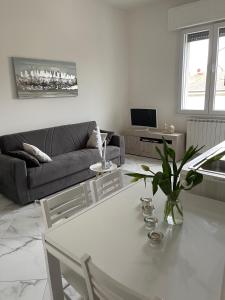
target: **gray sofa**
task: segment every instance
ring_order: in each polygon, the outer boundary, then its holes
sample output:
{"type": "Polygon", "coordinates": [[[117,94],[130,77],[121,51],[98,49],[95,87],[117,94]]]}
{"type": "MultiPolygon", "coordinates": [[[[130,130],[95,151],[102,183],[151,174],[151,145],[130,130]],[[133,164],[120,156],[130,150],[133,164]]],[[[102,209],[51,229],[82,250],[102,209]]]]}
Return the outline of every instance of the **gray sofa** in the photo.
{"type": "MultiPolygon", "coordinates": [[[[86,148],[86,144],[89,137],[96,125],[95,121],[49,128],[26,132],[7,135],[0,137],[0,192],[17,203],[23,205],[46,196],[54,193],[68,187],[89,179],[96,175],[89,168],[90,165],[99,161],[100,157],[97,149],[86,148]],[[31,168],[27,168],[25,162],[20,159],[12,157],[6,154],[10,151],[21,149],[23,142],[33,144],[46,153],[52,158],[52,162],[40,164],[42,166],[31,168]]],[[[110,160],[119,165],[123,164],[125,156],[124,137],[114,134],[107,148],[106,159],[110,160]]]]}

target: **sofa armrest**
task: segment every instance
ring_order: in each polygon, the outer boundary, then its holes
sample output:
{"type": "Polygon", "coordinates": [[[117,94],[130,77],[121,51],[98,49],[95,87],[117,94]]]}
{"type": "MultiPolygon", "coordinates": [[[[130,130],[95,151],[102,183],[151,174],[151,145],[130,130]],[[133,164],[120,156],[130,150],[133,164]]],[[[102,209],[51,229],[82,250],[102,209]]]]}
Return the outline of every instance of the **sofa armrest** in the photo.
{"type": "Polygon", "coordinates": [[[112,145],[116,146],[120,148],[120,164],[124,164],[125,160],[125,141],[124,136],[119,135],[115,134],[112,137],[112,138],[109,144],[112,145]]]}
{"type": "Polygon", "coordinates": [[[25,162],[23,160],[9,156],[4,154],[0,154],[0,192],[17,203],[22,204],[29,202],[29,195],[27,189],[27,170],[25,162]]]}

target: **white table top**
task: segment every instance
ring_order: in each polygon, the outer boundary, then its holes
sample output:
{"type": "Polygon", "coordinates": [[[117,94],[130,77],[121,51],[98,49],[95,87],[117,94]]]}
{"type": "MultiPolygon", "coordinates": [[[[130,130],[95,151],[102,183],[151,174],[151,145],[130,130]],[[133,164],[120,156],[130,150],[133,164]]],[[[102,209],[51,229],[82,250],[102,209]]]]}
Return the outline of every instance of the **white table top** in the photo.
{"type": "Polygon", "coordinates": [[[101,162],[99,162],[90,166],[90,170],[91,170],[97,173],[104,173],[111,172],[117,169],[117,165],[113,163],[112,164],[109,168],[105,169],[102,168],[102,166],[101,162]]]}
{"type": "MultiPolygon", "coordinates": [[[[77,260],[85,253],[90,254],[94,262],[108,274],[128,287],[148,297],[153,296],[163,297],[167,300],[220,300],[221,289],[223,280],[225,257],[225,203],[187,193],[183,193],[184,219],[184,224],[171,231],[169,226],[162,229],[167,233],[165,239],[161,245],[153,248],[147,238],[147,231],[144,226],[143,218],[140,209],[140,197],[144,192],[144,186],[142,182],[131,186],[121,192],[91,208],[87,211],[46,232],[46,241],[73,259],[77,260]]],[[[159,192],[154,201],[157,215],[162,217],[165,196],[159,192]]]]}

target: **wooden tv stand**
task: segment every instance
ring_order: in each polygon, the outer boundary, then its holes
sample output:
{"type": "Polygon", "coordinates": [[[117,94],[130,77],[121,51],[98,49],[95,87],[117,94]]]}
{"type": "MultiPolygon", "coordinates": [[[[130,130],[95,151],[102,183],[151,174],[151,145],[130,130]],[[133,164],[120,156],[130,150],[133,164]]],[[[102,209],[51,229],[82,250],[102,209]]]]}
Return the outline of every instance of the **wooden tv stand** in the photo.
{"type": "Polygon", "coordinates": [[[174,149],[176,153],[176,161],[182,160],[185,150],[185,133],[175,133],[171,134],[158,131],[154,130],[144,129],[128,129],[123,133],[125,138],[125,145],[126,153],[136,155],[149,157],[153,158],[160,159],[159,155],[154,147],[157,146],[161,150],[163,150],[163,142],[162,137],[164,137],[170,147],[174,149]]]}

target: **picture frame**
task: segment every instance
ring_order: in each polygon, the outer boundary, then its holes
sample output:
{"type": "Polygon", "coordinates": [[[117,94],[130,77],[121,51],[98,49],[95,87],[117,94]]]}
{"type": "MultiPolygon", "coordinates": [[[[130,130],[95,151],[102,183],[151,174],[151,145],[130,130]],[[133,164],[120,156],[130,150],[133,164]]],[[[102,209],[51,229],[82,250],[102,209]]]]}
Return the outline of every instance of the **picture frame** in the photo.
{"type": "Polygon", "coordinates": [[[16,87],[17,96],[19,99],[36,98],[70,97],[74,97],[78,96],[78,88],[76,67],[76,63],[72,62],[58,61],[53,60],[37,59],[23,58],[17,57],[13,57],[13,63],[16,87]]]}

